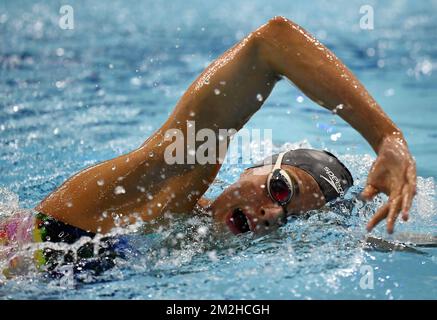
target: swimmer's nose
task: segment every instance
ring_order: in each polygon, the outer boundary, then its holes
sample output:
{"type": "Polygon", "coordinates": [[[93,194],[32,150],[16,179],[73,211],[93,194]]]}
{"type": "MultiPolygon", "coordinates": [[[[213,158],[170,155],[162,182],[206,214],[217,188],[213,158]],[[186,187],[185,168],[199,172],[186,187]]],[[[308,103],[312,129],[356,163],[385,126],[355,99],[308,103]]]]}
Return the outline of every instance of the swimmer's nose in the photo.
{"type": "Polygon", "coordinates": [[[257,217],[258,221],[257,225],[257,229],[269,229],[269,228],[283,224],[285,218],[283,208],[278,205],[274,206],[261,206],[258,213],[257,217]]]}

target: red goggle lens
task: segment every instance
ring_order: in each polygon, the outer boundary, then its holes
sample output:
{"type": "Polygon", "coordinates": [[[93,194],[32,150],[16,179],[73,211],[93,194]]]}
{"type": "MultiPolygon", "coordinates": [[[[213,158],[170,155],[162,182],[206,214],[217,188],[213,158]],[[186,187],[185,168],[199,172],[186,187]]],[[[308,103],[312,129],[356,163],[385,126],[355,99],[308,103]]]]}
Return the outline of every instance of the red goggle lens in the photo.
{"type": "Polygon", "coordinates": [[[272,179],[270,182],[270,193],[273,199],[278,202],[281,203],[285,203],[290,200],[291,194],[291,190],[287,183],[281,179],[272,179]]]}

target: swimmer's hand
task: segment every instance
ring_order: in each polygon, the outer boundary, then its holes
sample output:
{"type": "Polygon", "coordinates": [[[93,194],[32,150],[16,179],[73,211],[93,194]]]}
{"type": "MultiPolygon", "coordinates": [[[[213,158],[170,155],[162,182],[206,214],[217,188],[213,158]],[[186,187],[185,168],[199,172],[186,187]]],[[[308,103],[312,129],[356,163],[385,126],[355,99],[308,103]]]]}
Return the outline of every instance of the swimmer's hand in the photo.
{"type": "Polygon", "coordinates": [[[375,197],[378,193],[383,192],[389,196],[389,201],[382,206],[374,215],[367,224],[367,229],[369,232],[380,222],[384,219],[387,219],[387,233],[393,233],[395,222],[401,211],[403,220],[407,221],[409,216],[408,212],[411,206],[413,198],[416,193],[416,165],[409,151],[405,140],[398,135],[385,137],[378,151],[378,156],[371,169],[367,181],[366,186],[360,196],[364,200],[370,200],[375,197]]]}

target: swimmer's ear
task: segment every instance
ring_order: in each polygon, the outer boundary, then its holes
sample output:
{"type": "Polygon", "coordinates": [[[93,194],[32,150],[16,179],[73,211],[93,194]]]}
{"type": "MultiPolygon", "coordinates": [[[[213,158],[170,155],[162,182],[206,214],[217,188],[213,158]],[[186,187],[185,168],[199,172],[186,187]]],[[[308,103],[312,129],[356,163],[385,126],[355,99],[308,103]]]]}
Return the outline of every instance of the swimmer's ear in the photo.
{"type": "Polygon", "coordinates": [[[197,203],[198,206],[206,210],[208,210],[210,207],[212,203],[212,201],[206,198],[203,197],[199,199],[197,203]]]}

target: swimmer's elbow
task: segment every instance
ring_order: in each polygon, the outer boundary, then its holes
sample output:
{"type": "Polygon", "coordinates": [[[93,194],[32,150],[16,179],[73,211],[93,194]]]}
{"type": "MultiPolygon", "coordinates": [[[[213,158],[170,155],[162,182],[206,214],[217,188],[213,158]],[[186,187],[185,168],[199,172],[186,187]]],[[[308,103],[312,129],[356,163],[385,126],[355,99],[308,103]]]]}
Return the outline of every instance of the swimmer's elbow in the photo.
{"type": "Polygon", "coordinates": [[[274,30],[280,32],[288,32],[292,30],[296,28],[292,28],[298,26],[294,22],[282,16],[275,16],[268,21],[265,26],[270,30],[274,30]]]}
{"type": "Polygon", "coordinates": [[[273,27],[284,27],[289,26],[292,21],[283,16],[274,16],[274,17],[270,19],[267,23],[268,26],[273,27]]]}
{"type": "Polygon", "coordinates": [[[299,29],[299,26],[290,20],[285,17],[281,16],[275,16],[266,23],[253,32],[255,39],[260,42],[265,43],[268,39],[281,37],[281,35],[285,35],[289,36],[291,32],[292,33],[299,29]]]}

